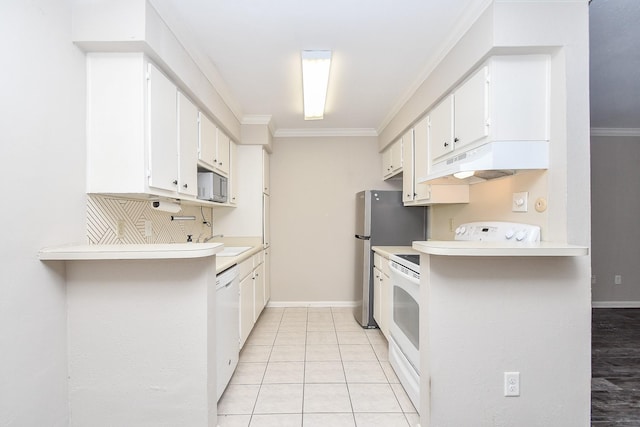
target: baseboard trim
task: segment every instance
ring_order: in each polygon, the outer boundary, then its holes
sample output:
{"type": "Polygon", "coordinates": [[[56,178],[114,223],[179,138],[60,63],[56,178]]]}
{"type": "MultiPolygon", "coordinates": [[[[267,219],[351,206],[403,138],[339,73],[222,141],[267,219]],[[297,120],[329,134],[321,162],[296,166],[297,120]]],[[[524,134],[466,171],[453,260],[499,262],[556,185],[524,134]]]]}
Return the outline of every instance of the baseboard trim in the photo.
{"type": "Polygon", "coordinates": [[[592,301],[592,308],[640,308],[640,301],[592,301]]]}
{"type": "Polygon", "coordinates": [[[269,301],[266,307],[337,307],[352,308],[357,306],[357,302],[353,301],[269,301]]]}

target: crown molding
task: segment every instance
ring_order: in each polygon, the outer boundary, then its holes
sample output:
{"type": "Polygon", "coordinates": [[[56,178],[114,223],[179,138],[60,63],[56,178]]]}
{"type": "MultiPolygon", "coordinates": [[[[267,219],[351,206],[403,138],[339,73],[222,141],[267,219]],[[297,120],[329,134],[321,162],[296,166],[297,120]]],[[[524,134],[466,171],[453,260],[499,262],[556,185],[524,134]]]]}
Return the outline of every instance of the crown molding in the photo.
{"type": "Polygon", "coordinates": [[[640,128],[591,128],[590,136],[600,136],[623,137],[636,137],[640,136],[640,128]]]}
{"type": "Polygon", "coordinates": [[[318,137],[377,137],[378,135],[377,130],[370,128],[326,128],[324,129],[279,129],[274,133],[274,137],[281,138],[295,138],[318,137]]]}

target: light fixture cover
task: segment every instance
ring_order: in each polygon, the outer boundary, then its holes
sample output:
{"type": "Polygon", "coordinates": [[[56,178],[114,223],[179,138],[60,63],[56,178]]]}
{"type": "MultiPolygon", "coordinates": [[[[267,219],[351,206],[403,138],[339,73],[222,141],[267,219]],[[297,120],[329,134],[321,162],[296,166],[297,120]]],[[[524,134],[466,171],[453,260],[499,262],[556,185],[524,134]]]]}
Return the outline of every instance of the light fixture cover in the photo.
{"type": "Polygon", "coordinates": [[[305,120],[318,120],[323,119],[325,105],[328,85],[331,57],[332,53],[328,50],[320,50],[316,51],[308,50],[304,50],[301,55],[302,61],[303,85],[304,111],[304,116],[305,120]]]}

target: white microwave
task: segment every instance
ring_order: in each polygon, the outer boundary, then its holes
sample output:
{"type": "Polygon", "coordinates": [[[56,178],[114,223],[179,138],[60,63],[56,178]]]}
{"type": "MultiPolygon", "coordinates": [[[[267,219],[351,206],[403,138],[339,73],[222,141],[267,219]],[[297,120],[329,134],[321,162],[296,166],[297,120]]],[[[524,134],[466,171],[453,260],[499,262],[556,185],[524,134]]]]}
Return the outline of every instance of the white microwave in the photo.
{"type": "Polygon", "coordinates": [[[198,172],[198,199],[216,202],[226,203],[228,200],[228,182],[227,178],[213,172],[198,172]]]}

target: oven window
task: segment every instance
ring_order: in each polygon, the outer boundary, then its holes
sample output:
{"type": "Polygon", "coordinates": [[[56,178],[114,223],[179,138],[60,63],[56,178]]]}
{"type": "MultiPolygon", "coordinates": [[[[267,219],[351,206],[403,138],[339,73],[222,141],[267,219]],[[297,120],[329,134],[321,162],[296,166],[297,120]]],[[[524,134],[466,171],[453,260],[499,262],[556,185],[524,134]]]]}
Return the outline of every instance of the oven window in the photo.
{"type": "Polygon", "coordinates": [[[411,295],[401,288],[397,286],[393,286],[393,321],[400,329],[417,349],[419,349],[419,306],[417,301],[411,297],[411,295]]]}

